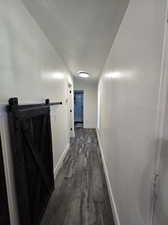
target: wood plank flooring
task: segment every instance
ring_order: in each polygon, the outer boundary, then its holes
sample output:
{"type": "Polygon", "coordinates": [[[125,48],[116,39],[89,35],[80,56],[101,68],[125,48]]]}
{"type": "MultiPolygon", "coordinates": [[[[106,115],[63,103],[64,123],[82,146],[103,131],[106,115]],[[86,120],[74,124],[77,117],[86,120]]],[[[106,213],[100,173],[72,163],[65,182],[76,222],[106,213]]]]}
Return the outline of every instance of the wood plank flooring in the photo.
{"type": "Polygon", "coordinates": [[[96,133],[94,129],[84,129],[80,128],[76,130],[76,136],[71,142],[70,148],[64,160],[63,165],[58,174],[56,179],[55,190],[50,201],[42,222],[41,225],[114,225],[112,212],[109,199],[102,163],[96,133]]]}

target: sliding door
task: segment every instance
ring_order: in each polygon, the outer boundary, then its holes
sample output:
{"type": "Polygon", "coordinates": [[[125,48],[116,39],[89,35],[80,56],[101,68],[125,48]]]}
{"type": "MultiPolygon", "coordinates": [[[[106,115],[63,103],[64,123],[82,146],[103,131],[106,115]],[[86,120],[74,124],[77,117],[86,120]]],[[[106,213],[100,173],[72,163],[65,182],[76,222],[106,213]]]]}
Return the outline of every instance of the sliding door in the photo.
{"type": "Polygon", "coordinates": [[[19,212],[20,225],[37,225],[39,224],[45,210],[50,197],[54,189],[53,161],[52,148],[51,130],[50,119],[50,106],[46,104],[38,105],[18,105],[17,99],[11,99],[8,108],[8,113],[10,133],[14,167],[14,171],[16,188],[17,200],[19,212]]]}

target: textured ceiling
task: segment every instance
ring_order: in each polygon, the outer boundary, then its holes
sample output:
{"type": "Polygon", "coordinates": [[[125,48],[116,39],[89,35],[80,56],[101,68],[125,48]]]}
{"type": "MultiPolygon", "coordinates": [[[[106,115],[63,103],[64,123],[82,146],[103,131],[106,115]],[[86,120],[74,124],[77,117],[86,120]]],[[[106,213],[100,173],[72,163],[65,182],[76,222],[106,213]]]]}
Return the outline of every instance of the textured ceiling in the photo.
{"type": "Polygon", "coordinates": [[[34,18],[46,35],[59,54],[62,58],[72,74],[75,75],[77,71],[86,71],[91,74],[93,79],[98,79],[99,76],[110,51],[114,39],[128,4],[129,0],[22,0],[30,13],[34,18]]]}

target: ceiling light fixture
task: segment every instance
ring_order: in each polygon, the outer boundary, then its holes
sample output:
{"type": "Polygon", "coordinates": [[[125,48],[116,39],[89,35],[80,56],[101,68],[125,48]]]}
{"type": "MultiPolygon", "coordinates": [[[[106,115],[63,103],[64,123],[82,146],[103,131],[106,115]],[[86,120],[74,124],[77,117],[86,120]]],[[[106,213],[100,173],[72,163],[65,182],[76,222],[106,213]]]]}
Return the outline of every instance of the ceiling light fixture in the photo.
{"type": "Polygon", "coordinates": [[[78,72],[78,76],[81,78],[87,78],[91,76],[86,72],[80,71],[82,72],[78,72]]]}

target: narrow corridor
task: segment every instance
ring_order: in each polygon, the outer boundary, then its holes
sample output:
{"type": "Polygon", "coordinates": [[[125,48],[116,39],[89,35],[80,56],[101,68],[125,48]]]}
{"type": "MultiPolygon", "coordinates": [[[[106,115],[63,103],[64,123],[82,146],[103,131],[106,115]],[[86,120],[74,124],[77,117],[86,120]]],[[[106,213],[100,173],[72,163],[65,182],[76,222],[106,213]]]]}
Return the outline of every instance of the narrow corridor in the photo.
{"type": "Polygon", "coordinates": [[[76,136],[71,142],[70,148],[64,160],[63,165],[58,174],[56,179],[55,190],[52,197],[50,201],[42,222],[42,225],[114,225],[112,211],[109,198],[101,159],[100,150],[98,144],[96,133],[94,129],[84,129],[78,128],[76,131],[76,136]]]}
{"type": "Polygon", "coordinates": [[[161,225],[168,225],[168,0],[0,0],[0,155],[0,225],[115,225],[161,225]]]}

